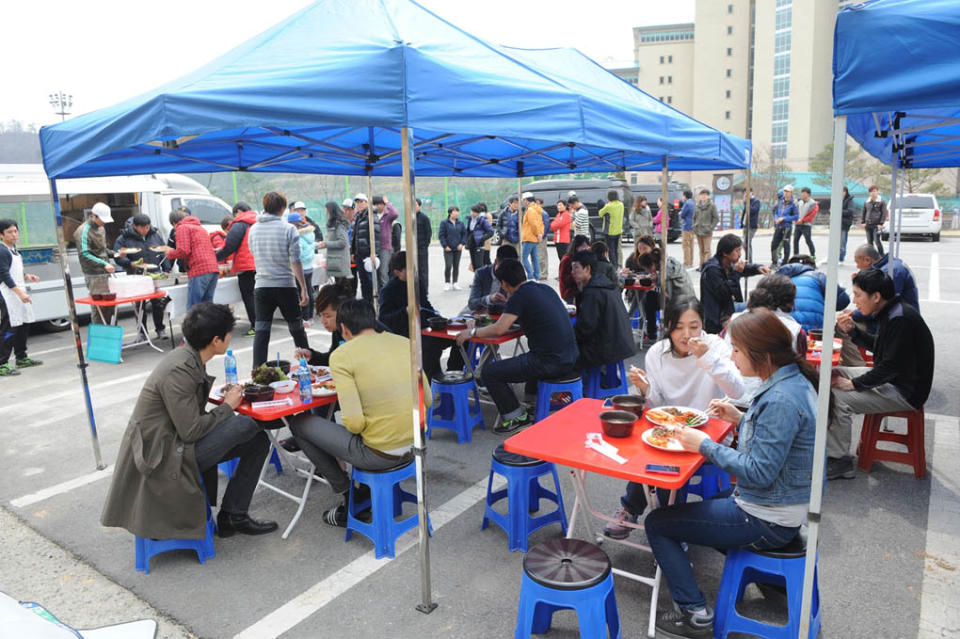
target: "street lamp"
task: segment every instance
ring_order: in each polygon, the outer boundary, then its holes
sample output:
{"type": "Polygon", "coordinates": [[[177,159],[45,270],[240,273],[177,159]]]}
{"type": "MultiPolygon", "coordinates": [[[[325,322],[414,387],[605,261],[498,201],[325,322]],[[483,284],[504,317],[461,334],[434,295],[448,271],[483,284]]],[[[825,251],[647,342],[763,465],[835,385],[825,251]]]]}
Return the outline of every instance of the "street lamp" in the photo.
{"type": "Polygon", "coordinates": [[[65,121],[65,116],[69,114],[72,106],[72,94],[66,94],[61,91],[59,92],[49,94],[49,102],[55,113],[61,116],[61,120],[65,121]]]}

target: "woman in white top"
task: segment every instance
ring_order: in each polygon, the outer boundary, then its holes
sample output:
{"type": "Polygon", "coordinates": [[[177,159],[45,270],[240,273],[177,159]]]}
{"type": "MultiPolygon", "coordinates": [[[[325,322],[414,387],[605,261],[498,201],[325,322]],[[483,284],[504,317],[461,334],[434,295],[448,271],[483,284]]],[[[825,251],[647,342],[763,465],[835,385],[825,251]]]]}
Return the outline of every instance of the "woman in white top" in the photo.
{"type": "MultiPolygon", "coordinates": [[[[695,297],[683,296],[671,301],[666,308],[664,322],[667,337],[650,348],[645,357],[646,371],[631,367],[630,376],[632,384],[644,395],[648,406],[676,405],[706,410],[712,400],[726,396],[739,397],[743,391],[742,377],[731,359],[732,348],[724,340],[703,330],[703,313],[701,304],[695,297]]],[[[632,529],[623,522],[635,523],[647,506],[643,485],[630,482],[621,500],[621,506],[614,516],[617,522],[606,524],[603,534],[616,539],[626,538],[632,529]]]]}

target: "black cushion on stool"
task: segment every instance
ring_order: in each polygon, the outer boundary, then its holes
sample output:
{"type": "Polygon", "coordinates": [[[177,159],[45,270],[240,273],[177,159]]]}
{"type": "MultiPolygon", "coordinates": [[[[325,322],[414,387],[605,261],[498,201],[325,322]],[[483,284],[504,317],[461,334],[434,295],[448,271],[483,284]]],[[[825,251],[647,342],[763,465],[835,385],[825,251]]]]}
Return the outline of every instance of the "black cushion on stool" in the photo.
{"type": "Polygon", "coordinates": [[[432,381],[446,385],[456,385],[470,382],[473,380],[473,376],[469,372],[461,371],[443,371],[433,376],[432,381]]]}
{"type": "Polygon", "coordinates": [[[532,466],[544,463],[542,460],[506,451],[504,444],[500,444],[493,453],[493,458],[502,464],[509,466],[532,466]]]}
{"type": "Polygon", "coordinates": [[[413,463],[414,459],[412,452],[403,456],[397,460],[396,465],[386,468],[373,470],[358,468],[357,469],[370,474],[382,474],[396,471],[406,467],[413,463]]]}
{"type": "Polygon", "coordinates": [[[782,547],[778,548],[760,551],[751,550],[751,552],[768,557],[782,559],[795,559],[805,556],[806,550],[806,539],[804,535],[798,533],[788,544],[782,547]]]}
{"type": "Polygon", "coordinates": [[[573,382],[581,381],[581,378],[579,374],[572,374],[567,376],[554,378],[555,379],[541,380],[541,383],[547,383],[557,385],[575,383],[573,382]]]}
{"type": "Polygon", "coordinates": [[[601,582],[611,573],[611,563],[606,553],[594,544],[578,539],[557,538],[537,545],[530,550],[523,560],[524,571],[534,582],[550,588],[561,590],[578,590],[588,588],[601,582]]]}

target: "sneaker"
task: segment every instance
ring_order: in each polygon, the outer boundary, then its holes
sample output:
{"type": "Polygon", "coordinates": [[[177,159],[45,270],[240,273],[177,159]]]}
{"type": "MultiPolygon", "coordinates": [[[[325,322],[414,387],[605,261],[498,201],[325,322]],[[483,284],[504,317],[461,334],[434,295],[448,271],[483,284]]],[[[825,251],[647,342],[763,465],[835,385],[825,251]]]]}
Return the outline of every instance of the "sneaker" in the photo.
{"type": "Polygon", "coordinates": [[[452,286],[451,283],[448,282],[444,284],[444,291],[448,291],[452,290],[452,286]]]}
{"type": "Polygon", "coordinates": [[[346,507],[342,504],[339,505],[324,512],[323,517],[323,521],[327,524],[335,527],[346,528],[347,524],[347,514],[346,507]]]}
{"type": "Polygon", "coordinates": [[[454,282],[452,285],[453,290],[462,290],[458,283],[454,282]]]}
{"type": "Polygon", "coordinates": [[[243,335],[246,337],[253,337],[255,334],[255,330],[252,328],[251,328],[243,335]]]}
{"type": "Polygon", "coordinates": [[[19,375],[20,372],[6,363],[0,365],[0,376],[12,376],[19,375]]]}
{"type": "Polygon", "coordinates": [[[29,367],[42,365],[43,361],[33,359],[28,356],[20,359],[16,359],[16,368],[25,368],[29,367]]]}
{"type": "Polygon", "coordinates": [[[621,506],[617,510],[614,515],[616,522],[608,522],[604,527],[603,531],[604,535],[610,538],[619,540],[626,539],[630,534],[635,529],[624,524],[627,522],[635,524],[638,519],[637,515],[632,514],[625,508],[621,506]]]}
{"type": "Polygon", "coordinates": [[[302,324],[304,329],[310,329],[311,327],[311,322],[309,321],[303,321],[302,324]]]}
{"type": "Polygon", "coordinates": [[[522,416],[508,420],[501,420],[500,424],[493,427],[493,432],[499,434],[509,434],[531,425],[533,422],[533,416],[526,412],[522,416]]]}
{"type": "Polygon", "coordinates": [[[841,479],[852,479],[856,476],[852,457],[848,456],[840,458],[832,458],[828,457],[826,475],[828,480],[841,479]]]}
{"type": "Polygon", "coordinates": [[[158,340],[166,339],[168,337],[165,328],[161,328],[156,330],[156,336],[158,340]]]}
{"type": "Polygon", "coordinates": [[[705,614],[696,614],[689,611],[674,608],[662,613],[658,614],[656,622],[656,629],[664,636],[672,638],[691,639],[709,639],[713,637],[713,612],[708,606],[705,614]]]}
{"type": "Polygon", "coordinates": [[[299,452],[301,448],[298,442],[295,437],[288,437],[290,438],[281,439],[279,443],[282,448],[287,451],[292,453],[299,452]]]}

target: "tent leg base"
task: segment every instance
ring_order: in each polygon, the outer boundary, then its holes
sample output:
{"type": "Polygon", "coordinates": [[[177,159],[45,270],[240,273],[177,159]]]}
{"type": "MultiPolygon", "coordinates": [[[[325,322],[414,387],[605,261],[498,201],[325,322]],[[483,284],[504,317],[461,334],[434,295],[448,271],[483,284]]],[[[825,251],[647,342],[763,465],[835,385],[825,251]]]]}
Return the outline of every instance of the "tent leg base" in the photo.
{"type": "Polygon", "coordinates": [[[416,606],[416,610],[424,614],[429,614],[433,612],[437,608],[438,604],[433,602],[425,605],[421,603],[416,606]]]}

